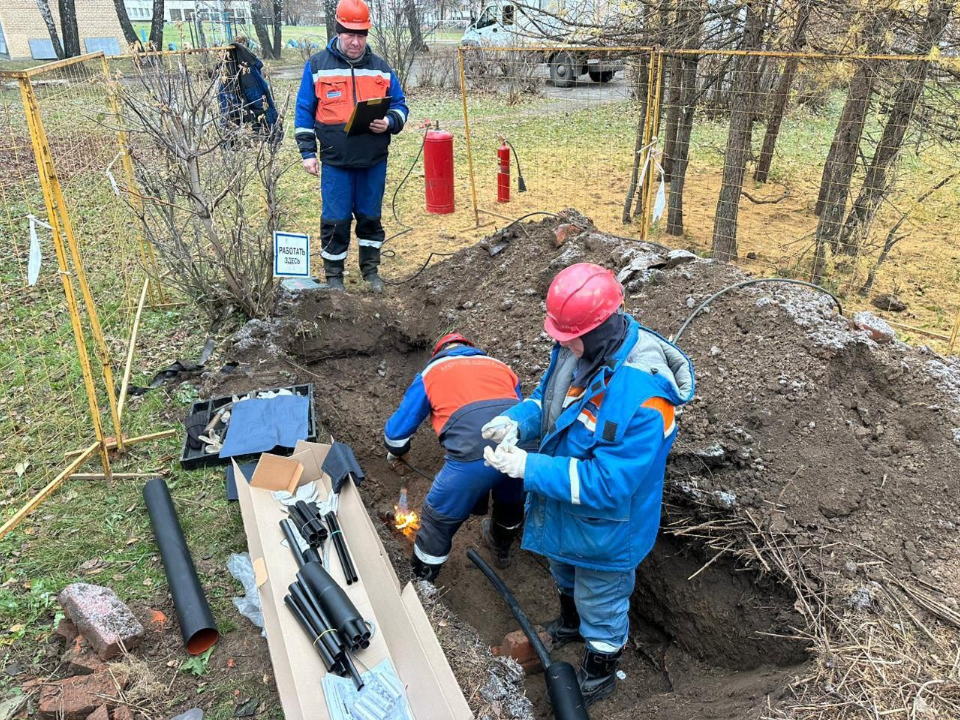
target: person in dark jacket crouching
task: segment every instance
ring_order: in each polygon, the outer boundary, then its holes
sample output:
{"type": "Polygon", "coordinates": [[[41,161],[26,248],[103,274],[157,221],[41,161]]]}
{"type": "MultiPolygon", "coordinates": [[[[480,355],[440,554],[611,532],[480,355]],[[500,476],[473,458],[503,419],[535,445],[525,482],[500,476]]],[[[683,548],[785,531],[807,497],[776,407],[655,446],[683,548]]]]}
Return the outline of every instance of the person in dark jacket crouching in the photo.
{"type": "Polygon", "coordinates": [[[404,93],[395,73],[385,61],[373,53],[367,45],[367,35],[371,25],[369,9],[363,0],[339,0],[336,11],[337,33],[324,50],[312,56],[306,64],[296,102],[295,133],[305,172],[321,178],[321,252],[327,284],[331,290],[344,291],[343,274],[350,240],[352,220],[355,216],[361,274],[372,291],[383,292],[384,284],[378,273],[382,245],[385,238],[381,217],[390,137],[402,130],[408,115],[404,93]],[[348,136],[345,128],[358,101],[390,97],[387,117],[371,121],[368,132],[348,136]]]}
{"type": "Polygon", "coordinates": [[[545,331],[556,340],[549,367],[533,395],[487,423],[481,436],[499,443],[496,449],[485,449],[485,458],[495,468],[514,478],[522,478],[527,497],[526,518],[522,547],[547,557],[560,594],[561,615],[546,627],[555,647],[574,641],[585,641],[586,647],[578,678],[587,705],[615,692],[616,666],[628,637],[628,612],[637,566],[653,547],[660,521],[666,459],[676,435],[676,408],[692,399],[694,392],[693,364],[679,349],[622,311],[623,290],[613,273],[597,265],[582,262],[562,270],[554,279],[547,293],[545,331]],[[539,451],[527,453],[516,444],[539,441],[539,451]]]}
{"type": "Polygon", "coordinates": [[[396,467],[410,448],[411,437],[428,415],[446,453],[445,463],[433,481],[421,512],[421,526],[415,542],[411,564],[416,575],[434,582],[451,550],[454,535],[471,514],[485,514],[487,501],[492,490],[493,500],[492,517],[482,522],[482,539],[493,554],[495,564],[501,568],[509,566],[511,547],[521,528],[523,520],[523,484],[484,464],[483,451],[494,443],[481,439],[480,430],[490,419],[517,404],[520,396],[519,380],[509,366],[485,354],[458,332],[442,336],[435,346],[432,358],[408,388],[399,407],[386,423],[384,437],[390,463],[396,467]]]}

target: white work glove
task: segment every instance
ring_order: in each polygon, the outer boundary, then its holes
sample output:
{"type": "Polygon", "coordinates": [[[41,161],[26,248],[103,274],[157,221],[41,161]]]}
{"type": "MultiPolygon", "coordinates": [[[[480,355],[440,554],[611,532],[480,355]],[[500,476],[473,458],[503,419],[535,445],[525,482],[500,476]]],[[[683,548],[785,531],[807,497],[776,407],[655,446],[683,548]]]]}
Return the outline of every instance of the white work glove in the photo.
{"type": "Polygon", "coordinates": [[[516,446],[506,447],[499,445],[496,450],[489,447],[484,447],[484,459],[487,464],[512,478],[523,480],[528,453],[516,446]]]}
{"type": "Polygon", "coordinates": [[[487,423],[481,429],[481,434],[484,439],[498,443],[500,447],[505,448],[515,447],[519,439],[519,427],[517,422],[506,416],[500,415],[495,417],[487,423]]]}
{"type": "Polygon", "coordinates": [[[406,474],[406,463],[398,456],[388,451],[386,457],[388,464],[393,471],[402,476],[406,474]]]}

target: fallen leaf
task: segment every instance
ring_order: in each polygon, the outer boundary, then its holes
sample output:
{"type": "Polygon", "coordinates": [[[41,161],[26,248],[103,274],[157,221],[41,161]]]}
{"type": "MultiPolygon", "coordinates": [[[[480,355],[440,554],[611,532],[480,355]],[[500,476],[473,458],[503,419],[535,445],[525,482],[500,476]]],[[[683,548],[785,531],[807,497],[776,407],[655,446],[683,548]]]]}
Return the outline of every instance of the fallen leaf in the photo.
{"type": "Polygon", "coordinates": [[[147,578],[143,580],[143,585],[148,587],[152,586],[153,582],[151,578],[147,578]]]}
{"type": "Polygon", "coordinates": [[[17,623],[10,627],[9,630],[10,633],[15,633],[19,632],[24,629],[24,625],[19,623],[17,623]]]}
{"type": "Polygon", "coordinates": [[[101,569],[107,564],[102,558],[97,557],[88,560],[82,563],[79,568],[80,571],[89,574],[96,570],[101,569]]]}
{"type": "Polygon", "coordinates": [[[24,475],[30,464],[29,461],[21,461],[15,465],[15,471],[18,478],[22,477],[24,475]]]}

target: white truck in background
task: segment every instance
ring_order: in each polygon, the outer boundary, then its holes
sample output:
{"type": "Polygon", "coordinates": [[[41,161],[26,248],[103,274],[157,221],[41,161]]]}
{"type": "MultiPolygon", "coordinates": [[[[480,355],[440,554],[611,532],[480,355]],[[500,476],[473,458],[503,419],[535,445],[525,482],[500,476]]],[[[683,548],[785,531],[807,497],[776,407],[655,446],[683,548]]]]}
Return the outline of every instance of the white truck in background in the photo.
{"type": "Polygon", "coordinates": [[[598,2],[587,9],[583,0],[530,0],[530,4],[512,2],[508,0],[486,0],[479,16],[466,28],[460,45],[496,48],[508,48],[532,46],[542,47],[549,46],[539,59],[549,65],[550,79],[555,86],[565,88],[573,86],[579,76],[587,75],[595,82],[606,83],[612,80],[616,72],[623,70],[623,62],[609,53],[566,49],[591,44],[582,37],[584,30],[576,30],[560,18],[567,17],[576,21],[578,27],[591,26],[599,28],[609,16],[609,10],[598,2]]]}

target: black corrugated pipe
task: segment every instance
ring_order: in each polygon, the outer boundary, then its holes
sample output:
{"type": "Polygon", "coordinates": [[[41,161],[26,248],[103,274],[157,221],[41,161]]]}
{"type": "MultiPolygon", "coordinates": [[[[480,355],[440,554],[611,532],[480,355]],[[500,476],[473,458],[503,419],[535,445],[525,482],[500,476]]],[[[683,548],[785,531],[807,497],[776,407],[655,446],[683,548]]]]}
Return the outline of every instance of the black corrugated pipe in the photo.
{"type": "Polygon", "coordinates": [[[206,598],[197,576],[195,567],[167,486],[163,479],[156,478],[147,482],[143,489],[143,495],[149,514],[170,590],[177,612],[182,636],[188,652],[194,655],[202,654],[218,641],[219,633],[206,598]]]}
{"type": "Polygon", "coordinates": [[[544,668],[546,685],[554,717],[558,720],[590,720],[586,708],[573,666],[563,661],[553,662],[537,632],[514,596],[496,573],[472,548],[467,551],[468,558],[481,570],[506,603],[530,642],[544,668]]]}

